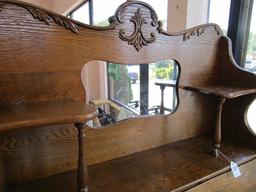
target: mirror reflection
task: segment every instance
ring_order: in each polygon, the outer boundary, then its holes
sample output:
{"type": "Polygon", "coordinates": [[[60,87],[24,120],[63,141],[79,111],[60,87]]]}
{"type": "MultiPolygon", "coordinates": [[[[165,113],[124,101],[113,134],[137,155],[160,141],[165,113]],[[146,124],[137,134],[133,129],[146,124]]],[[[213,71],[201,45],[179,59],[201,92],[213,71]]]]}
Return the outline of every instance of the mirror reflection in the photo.
{"type": "MultiPolygon", "coordinates": [[[[166,115],[171,113],[175,110],[177,103],[176,83],[179,71],[178,66],[173,60],[165,60],[154,63],[137,65],[132,64],[124,65],[126,64],[106,63],[104,68],[100,62],[97,70],[101,70],[98,77],[101,78],[99,87],[105,86],[101,91],[106,93],[99,95],[91,95],[93,87],[87,86],[85,85],[87,97],[87,101],[98,109],[98,118],[88,124],[93,127],[99,127],[109,125],[122,120],[134,117],[149,115],[160,115],[158,114],[166,115]]],[[[95,61],[90,63],[86,64],[85,72],[87,85],[92,84],[89,82],[96,82],[95,76],[92,75],[92,68],[96,66],[95,61]],[[91,74],[92,78],[88,78],[91,74]]]]}
{"type": "Polygon", "coordinates": [[[256,134],[256,121],[255,117],[256,111],[256,98],[251,104],[249,107],[246,115],[247,121],[249,128],[253,133],[254,134],[256,134]]]}

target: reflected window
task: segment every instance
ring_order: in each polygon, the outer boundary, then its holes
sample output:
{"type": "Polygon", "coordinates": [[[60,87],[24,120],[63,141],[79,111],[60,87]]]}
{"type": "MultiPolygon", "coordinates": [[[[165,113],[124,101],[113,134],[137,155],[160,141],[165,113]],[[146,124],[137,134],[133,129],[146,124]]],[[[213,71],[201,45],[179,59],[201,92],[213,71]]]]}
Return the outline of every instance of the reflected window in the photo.
{"type": "Polygon", "coordinates": [[[169,114],[175,109],[177,101],[176,94],[176,81],[178,72],[178,68],[173,60],[168,60],[155,63],[136,65],[123,65],[110,63],[108,64],[109,92],[109,99],[124,107],[134,115],[132,116],[145,115],[169,114]]]}

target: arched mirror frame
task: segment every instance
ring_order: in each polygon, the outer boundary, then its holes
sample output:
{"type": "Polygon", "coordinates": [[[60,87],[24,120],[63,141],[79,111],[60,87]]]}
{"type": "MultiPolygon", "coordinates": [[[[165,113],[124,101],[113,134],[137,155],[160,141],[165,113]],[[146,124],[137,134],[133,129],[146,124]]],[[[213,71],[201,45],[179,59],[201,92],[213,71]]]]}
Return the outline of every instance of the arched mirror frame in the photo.
{"type": "MultiPolygon", "coordinates": [[[[108,67],[104,67],[104,73],[106,73],[107,77],[107,82],[103,82],[99,80],[99,82],[104,84],[108,83],[107,89],[108,93],[107,100],[110,102],[103,102],[103,104],[100,104],[102,98],[96,98],[92,99],[87,97],[87,103],[96,106],[98,109],[98,117],[102,118],[103,114],[102,113],[104,112],[106,118],[104,119],[109,119],[105,126],[101,124],[100,124],[98,119],[93,122],[88,122],[88,125],[92,128],[108,127],[109,126],[132,119],[147,118],[147,117],[158,116],[167,116],[171,115],[176,112],[179,106],[180,101],[179,96],[179,82],[181,73],[181,69],[180,65],[178,61],[174,59],[164,59],[166,60],[156,61],[152,63],[151,62],[143,63],[138,64],[138,63],[125,64],[121,63],[115,63],[112,61],[106,61],[94,60],[86,63],[82,71],[82,79],[86,79],[86,74],[88,74],[87,69],[88,65],[92,65],[96,63],[93,62],[99,62],[98,65],[99,68],[103,67],[103,65],[113,64],[126,66],[131,65],[135,66],[136,65],[153,65],[159,63],[157,62],[166,61],[173,62],[173,67],[177,67],[175,77],[175,85],[171,87],[173,88],[173,92],[172,99],[175,100],[175,104],[173,104],[173,107],[169,113],[167,114],[166,115],[164,111],[162,111],[162,107],[165,107],[163,102],[162,101],[169,97],[171,97],[170,95],[161,95],[162,96],[161,101],[161,105],[159,102],[159,113],[153,114],[154,115],[148,114],[141,114],[136,116],[130,117],[125,118],[118,121],[112,120],[111,113],[105,113],[104,108],[105,110],[105,105],[111,106],[111,104],[116,105],[117,105],[117,107],[123,108],[122,104],[116,101],[111,99],[109,91],[109,84],[108,67]],[[97,101],[93,102],[94,99],[97,101]]],[[[161,85],[158,82],[159,89],[162,94],[164,93],[164,88],[169,86],[165,84],[161,85]]],[[[86,92],[90,91],[88,86],[86,86],[87,82],[83,80],[84,87],[86,92]]],[[[151,95],[147,95],[148,99],[151,95]]]]}

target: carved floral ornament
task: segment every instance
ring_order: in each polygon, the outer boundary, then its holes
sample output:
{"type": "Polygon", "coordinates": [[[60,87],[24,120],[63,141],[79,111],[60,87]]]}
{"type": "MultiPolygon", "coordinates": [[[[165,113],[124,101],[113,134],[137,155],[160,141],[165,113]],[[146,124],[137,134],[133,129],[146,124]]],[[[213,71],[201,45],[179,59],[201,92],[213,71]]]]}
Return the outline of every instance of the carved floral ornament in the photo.
{"type": "Polygon", "coordinates": [[[125,13],[129,8],[129,6],[133,6],[135,3],[137,8],[133,16],[128,20],[134,24],[134,29],[131,35],[126,35],[125,29],[120,29],[119,33],[119,37],[124,41],[127,41],[129,45],[133,45],[136,50],[140,51],[143,46],[147,46],[148,44],[153,43],[156,39],[156,32],[151,32],[150,37],[146,37],[143,31],[143,25],[147,25],[150,22],[152,27],[152,30],[157,29],[159,33],[162,29],[161,30],[162,24],[158,20],[157,16],[155,12],[151,6],[147,4],[142,2],[129,1],[120,6],[120,7],[117,11],[115,17],[112,17],[110,20],[111,23],[116,22],[116,24],[124,24],[124,19],[126,15],[126,13],[125,13]],[[145,14],[146,11],[149,11],[151,18],[151,20],[147,21],[145,14]],[[141,7],[137,7],[138,5],[141,7]]]}
{"type": "Polygon", "coordinates": [[[50,25],[50,23],[49,21],[51,17],[55,23],[66,28],[67,29],[75,33],[78,33],[78,26],[73,22],[69,19],[63,16],[60,16],[56,14],[48,12],[38,8],[30,6],[31,5],[20,3],[22,2],[18,2],[12,1],[14,2],[8,1],[4,2],[0,2],[0,11],[1,11],[5,4],[13,4],[24,8],[29,11],[34,18],[39,20],[43,22],[48,25],[50,25]]]}
{"type": "Polygon", "coordinates": [[[132,34],[133,35],[127,36],[126,37],[124,29],[119,30],[119,36],[122,40],[127,41],[128,41],[128,44],[133,45],[138,52],[143,46],[146,46],[151,43],[155,41],[156,37],[155,33],[151,33],[151,37],[150,38],[146,38],[143,34],[142,27],[143,24],[147,24],[147,22],[145,18],[143,16],[140,8],[138,8],[135,14],[130,20],[130,21],[134,23],[134,30],[132,34]]]}

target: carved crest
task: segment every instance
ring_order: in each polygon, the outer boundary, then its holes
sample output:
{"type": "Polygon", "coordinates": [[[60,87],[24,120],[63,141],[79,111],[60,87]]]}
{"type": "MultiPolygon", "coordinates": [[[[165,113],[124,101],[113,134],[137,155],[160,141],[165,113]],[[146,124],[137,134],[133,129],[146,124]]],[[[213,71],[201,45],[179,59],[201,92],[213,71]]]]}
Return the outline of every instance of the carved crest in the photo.
{"type": "Polygon", "coordinates": [[[128,44],[133,45],[136,49],[138,52],[143,46],[147,46],[150,43],[154,42],[156,38],[155,33],[151,33],[151,38],[147,39],[148,38],[144,37],[142,30],[142,26],[143,24],[147,24],[147,22],[143,16],[139,7],[137,10],[137,11],[130,21],[134,23],[134,31],[132,35],[128,36],[125,35],[125,33],[124,29],[121,29],[119,33],[120,38],[125,41],[128,41],[128,44]]]}
{"type": "Polygon", "coordinates": [[[39,20],[43,22],[48,25],[50,25],[50,23],[49,21],[51,17],[55,23],[66,28],[67,29],[75,33],[78,33],[78,26],[69,19],[62,16],[56,15],[58,14],[51,13],[35,7],[33,7],[27,4],[25,4],[18,2],[11,2],[7,1],[9,2],[0,2],[0,10],[1,12],[1,8],[5,5],[3,4],[13,4],[24,8],[29,11],[34,18],[39,20]]]}
{"type": "Polygon", "coordinates": [[[139,51],[144,47],[142,46],[147,46],[148,44],[153,43],[156,39],[156,31],[160,32],[161,30],[161,24],[158,20],[158,18],[155,12],[152,7],[145,3],[141,2],[129,1],[120,6],[116,13],[115,17],[111,17],[110,20],[111,23],[116,22],[120,24],[124,24],[125,23],[125,19],[128,15],[133,14],[135,14],[128,20],[134,24],[134,28],[131,34],[132,35],[126,35],[128,34],[127,29],[121,28],[119,32],[119,36],[123,41],[127,41],[129,45],[133,45],[136,50],[139,51]],[[150,34],[146,34],[143,30],[143,25],[148,25],[146,24],[151,24],[152,28],[152,32],[150,34]],[[129,14],[126,13],[127,9],[129,13],[129,14]],[[149,21],[149,14],[151,19],[149,21]],[[131,6],[132,8],[128,7],[131,6]],[[133,11],[136,10],[135,12],[133,11]]]}

